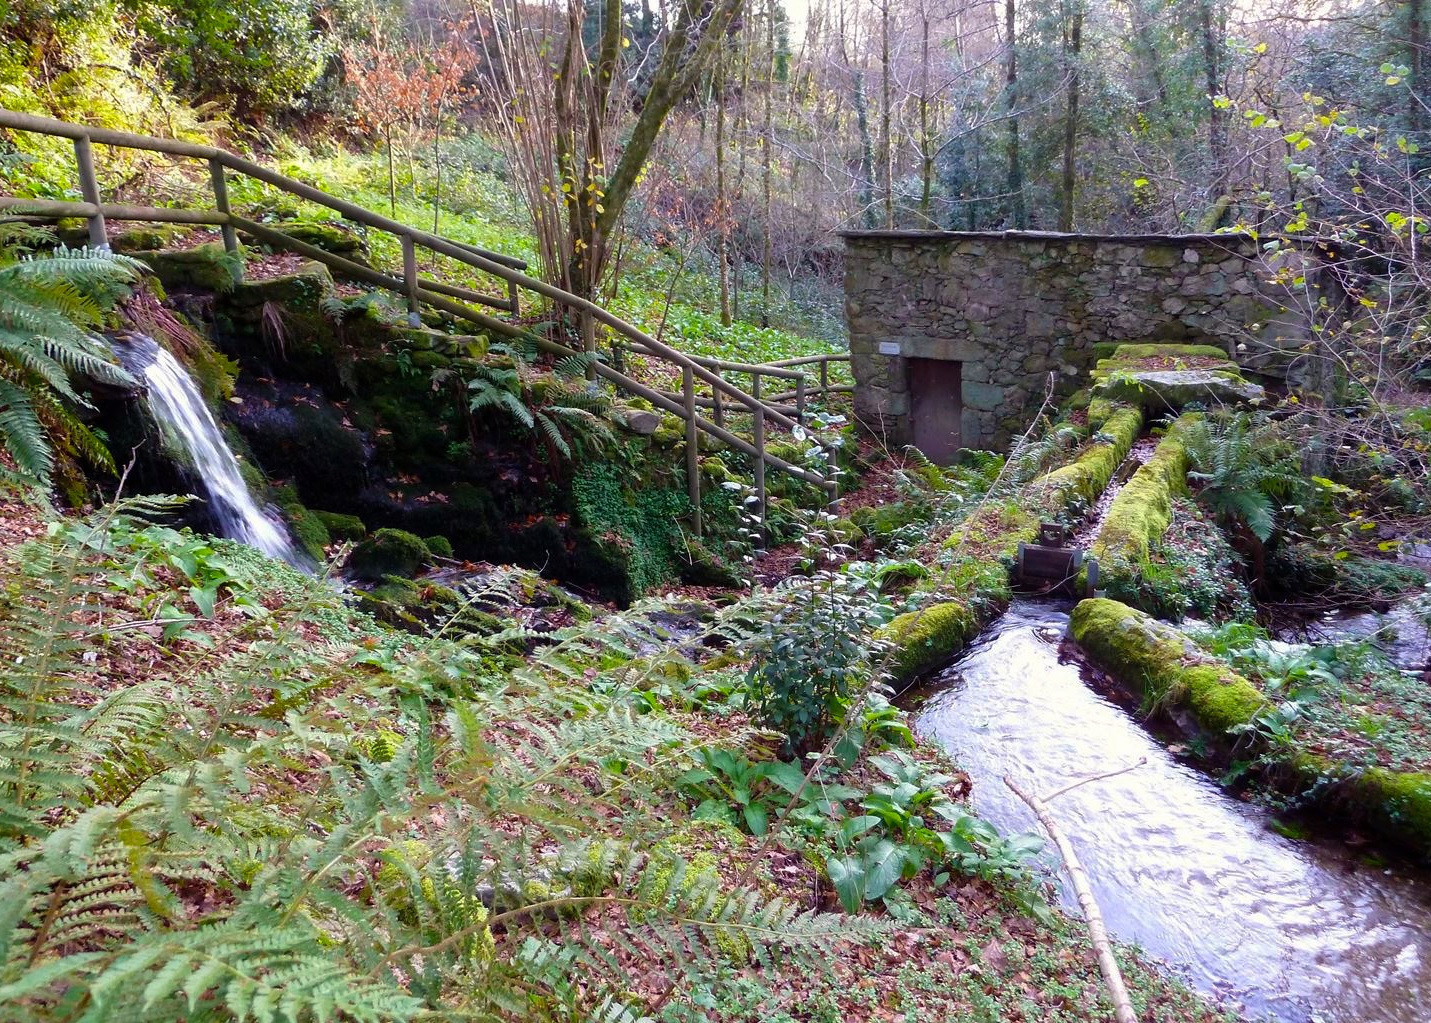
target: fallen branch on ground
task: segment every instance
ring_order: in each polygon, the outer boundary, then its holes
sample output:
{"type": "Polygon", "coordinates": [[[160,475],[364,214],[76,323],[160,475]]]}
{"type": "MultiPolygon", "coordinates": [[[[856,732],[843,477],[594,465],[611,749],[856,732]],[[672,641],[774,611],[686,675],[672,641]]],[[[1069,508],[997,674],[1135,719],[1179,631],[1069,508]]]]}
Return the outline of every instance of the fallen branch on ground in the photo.
{"type": "MultiPolygon", "coordinates": [[[[1003,781],[1032,811],[1058,848],[1087,924],[1090,938],[1094,946],[1100,969],[1112,999],[1118,1023],[1137,1023],[1137,1017],[1115,958],[1100,909],[1092,893],[1088,875],[1064,833],[1053,823],[1046,801],[1023,791],[1006,775],[1003,781]]],[[[1070,786],[1055,792],[1055,796],[1067,791],[1070,786]]],[[[1109,773],[1122,773],[1132,767],[1109,773]]]]}

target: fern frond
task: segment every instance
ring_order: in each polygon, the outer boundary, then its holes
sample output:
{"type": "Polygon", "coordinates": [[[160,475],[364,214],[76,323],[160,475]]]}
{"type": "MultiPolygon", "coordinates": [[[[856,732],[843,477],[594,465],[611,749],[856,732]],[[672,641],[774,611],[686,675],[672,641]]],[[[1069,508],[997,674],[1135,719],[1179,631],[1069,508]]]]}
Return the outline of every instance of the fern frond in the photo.
{"type": "Polygon", "coordinates": [[[31,481],[42,484],[47,481],[53,468],[53,454],[29,395],[8,380],[0,379],[0,443],[11,456],[20,472],[31,481]]]}

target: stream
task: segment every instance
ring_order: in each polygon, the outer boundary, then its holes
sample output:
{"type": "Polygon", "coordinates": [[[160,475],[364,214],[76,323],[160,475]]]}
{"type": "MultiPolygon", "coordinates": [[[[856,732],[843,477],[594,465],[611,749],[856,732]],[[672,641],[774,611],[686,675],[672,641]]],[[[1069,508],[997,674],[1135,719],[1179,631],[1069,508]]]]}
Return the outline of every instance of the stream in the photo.
{"type": "MultiPolygon", "coordinates": [[[[1405,872],[1364,866],[1339,844],[1291,841],[1270,829],[1268,812],[1228,797],[1210,778],[1178,761],[1128,714],[1084,684],[1078,665],[1060,663],[1059,645],[1068,621],[1068,603],[1020,599],[958,660],[924,689],[932,694],[917,714],[917,729],[949,750],[972,777],[976,811],[1006,832],[1038,830],[1032,814],[1001,782],[1005,773],[1034,793],[1049,793],[1071,780],[1148,760],[1133,771],[1081,786],[1051,804],[1091,876],[1095,893],[1113,935],[1167,962],[1195,988],[1243,1009],[1250,1019],[1270,1018],[1287,1023],[1417,1023],[1431,1019],[1431,883],[1405,872]]],[[[1065,887],[1064,902],[1076,913],[1076,905],[1065,887]]]]}

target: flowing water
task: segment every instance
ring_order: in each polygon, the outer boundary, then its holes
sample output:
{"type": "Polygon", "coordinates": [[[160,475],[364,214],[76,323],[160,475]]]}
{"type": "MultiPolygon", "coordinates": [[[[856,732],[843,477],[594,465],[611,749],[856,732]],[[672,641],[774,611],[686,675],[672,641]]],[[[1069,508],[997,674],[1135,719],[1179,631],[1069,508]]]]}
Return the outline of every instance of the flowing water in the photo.
{"type": "Polygon", "coordinates": [[[1067,623],[1067,604],[1020,599],[961,659],[940,675],[916,722],[921,733],[942,743],[971,774],[976,810],[1006,831],[1037,830],[1033,816],[1000,780],[1006,774],[1028,791],[1046,794],[1080,777],[1113,770],[1146,758],[1148,762],[1125,774],[1090,783],[1057,798],[1051,806],[1092,877],[1094,891],[1113,934],[1174,965],[1194,987],[1244,1006],[1249,1017],[1299,1023],[1424,1023],[1431,1020],[1431,885],[1423,878],[1360,864],[1338,845],[1291,841],[1270,830],[1268,814],[1229,797],[1204,775],[1180,763],[1123,711],[1085,685],[1077,665],[1060,662],[1059,645],[1067,623]]]}
{"type": "Polygon", "coordinates": [[[221,534],[254,547],[269,555],[296,565],[304,563],[281,520],[257,505],[242,478],[239,466],[192,378],[174,357],[148,336],[131,334],[115,340],[112,346],[122,366],[146,386],[149,406],[169,445],[191,470],[221,534]]]}

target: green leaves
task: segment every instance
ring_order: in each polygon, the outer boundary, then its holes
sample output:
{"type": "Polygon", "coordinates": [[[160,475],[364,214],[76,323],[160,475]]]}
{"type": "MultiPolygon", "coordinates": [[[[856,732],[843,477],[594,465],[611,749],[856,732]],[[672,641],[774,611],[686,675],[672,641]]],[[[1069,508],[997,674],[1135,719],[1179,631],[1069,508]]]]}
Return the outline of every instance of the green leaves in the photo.
{"type": "Polygon", "coordinates": [[[825,861],[826,872],[843,908],[850,913],[858,912],[865,902],[882,900],[899,881],[905,867],[915,855],[913,850],[900,847],[888,839],[876,837],[861,844],[856,853],[828,856],[825,861]]]}
{"type": "MultiPolygon", "coordinates": [[[[8,263],[0,252],[0,445],[14,458],[20,479],[48,489],[58,449],[66,460],[72,450],[100,468],[113,468],[109,454],[88,429],[65,410],[62,401],[85,405],[70,377],[88,377],[104,383],[133,386],[135,382],[114,363],[106,348],[89,333],[101,325],[106,310],[137,275],[137,263],[123,257],[61,250],[54,256],[8,263]]],[[[16,475],[0,468],[0,479],[16,475]]]]}

